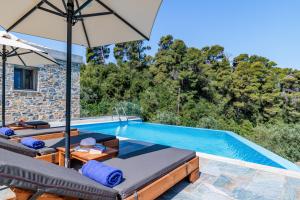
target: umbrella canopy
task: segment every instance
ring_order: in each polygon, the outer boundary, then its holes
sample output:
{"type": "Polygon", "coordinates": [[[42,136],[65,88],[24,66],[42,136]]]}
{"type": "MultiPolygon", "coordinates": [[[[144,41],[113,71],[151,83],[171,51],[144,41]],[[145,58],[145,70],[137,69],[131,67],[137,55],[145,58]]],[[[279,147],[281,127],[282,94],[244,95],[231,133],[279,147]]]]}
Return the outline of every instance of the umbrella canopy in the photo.
{"type": "Polygon", "coordinates": [[[21,0],[0,0],[1,4],[0,11],[0,25],[8,31],[12,31],[63,41],[67,41],[67,57],[66,80],[66,129],[65,133],[66,141],[65,164],[67,168],[70,163],[70,135],[71,101],[71,64],[72,42],[81,45],[89,47],[93,47],[110,44],[145,39],[149,39],[154,22],[162,0],[21,0]]]}
{"type": "Polygon", "coordinates": [[[22,40],[11,34],[4,31],[0,31],[0,56],[3,55],[1,54],[6,55],[6,62],[11,64],[27,66],[34,66],[42,64],[51,64],[56,63],[56,61],[44,51],[33,46],[28,42],[24,40],[22,40]],[[5,47],[6,51],[7,52],[3,52],[3,47],[5,47]]]}
{"type": "Polygon", "coordinates": [[[29,66],[33,66],[41,64],[52,64],[57,62],[45,52],[37,48],[30,45],[26,41],[19,39],[15,36],[11,34],[4,31],[0,31],[0,55],[2,58],[2,126],[5,126],[5,89],[6,71],[6,63],[18,65],[29,66]]]}
{"type": "MultiPolygon", "coordinates": [[[[154,21],[162,0],[74,0],[74,18],[73,33],[72,42],[76,44],[92,47],[103,45],[136,40],[149,39],[154,21]]],[[[1,0],[0,15],[0,25],[9,31],[19,32],[61,41],[66,41],[67,29],[66,30],[67,4],[67,0],[5,0],[1,0]]]]}

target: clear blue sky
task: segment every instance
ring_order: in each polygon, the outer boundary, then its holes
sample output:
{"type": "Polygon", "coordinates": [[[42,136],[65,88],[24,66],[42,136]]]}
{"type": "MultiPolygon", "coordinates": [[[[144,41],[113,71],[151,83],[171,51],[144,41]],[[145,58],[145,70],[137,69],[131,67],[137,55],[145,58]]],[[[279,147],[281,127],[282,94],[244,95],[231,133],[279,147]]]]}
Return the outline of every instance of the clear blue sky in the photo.
{"type": "MultiPolygon", "coordinates": [[[[162,35],[171,34],[176,38],[184,40],[188,46],[192,46],[200,48],[207,45],[219,44],[225,47],[226,53],[232,58],[241,53],[257,54],[268,58],[278,63],[279,67],[290,67],[300,69],[300,1],[298,0],[164,0],[153,30],[153,34],[149,43],[153,49],[148,53],[153,54],[157,48],[157,42],[162,35]]],[[[65,50],[65,44],[63,43],[26,36],[17,36],[58,50],[65,50]]],[[[85,49],[78,46],[74,46],[73,51],[74,54],[85,55],[85,49]]]]}

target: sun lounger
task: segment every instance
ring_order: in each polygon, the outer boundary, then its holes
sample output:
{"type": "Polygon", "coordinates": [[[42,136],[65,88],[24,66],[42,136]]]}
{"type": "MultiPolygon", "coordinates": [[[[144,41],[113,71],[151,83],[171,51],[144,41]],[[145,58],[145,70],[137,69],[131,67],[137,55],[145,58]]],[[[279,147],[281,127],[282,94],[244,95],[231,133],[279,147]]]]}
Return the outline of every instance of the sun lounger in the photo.
{"type": "MultiPolygon", "coordinates": [[[[4,149],[29,156],[34,157],[38,159],[43,160],[54,163],[58,163],[58,156],[56,152],[56,147],[61,147],[65,145],[65,139],[63,138],[58,138],[46,140],[42,140],[45,142],[45,147],[37,150],[27,147],[23,145],[17,141],[9,140],[2,138],[0,138],[0,148],[4,149]]],[[[78,144],[82,139],[86,138],[91,137],[95,138],[98,143],[101,143],[109,147],[117,149],[119,144],[118,140],[115,136],[103,134],[95,133],[87,133],[89,134],[84,134],[70,137],[70,143],[73,144],[78,144]]]]}
{"type": "Polygon", "coordinates": [[[188,176],[191,183],[197,180],[199,176],[199,160],[194,151],[186,150],[160,145],[153,145],[138,151],[112,159],[103,162],[105,164],[120,169],[123,173],[125,181],[113,188],[119,192],[119,194],[122,199],[128,199],[132,200],[137,199],[155,199],[177,183],[188,176]]]}
{"type": "Polygon", "coordinates": [[[17,153],[25,155],[30,157],[34,157],[41,160],[45,160],[51,162],[58,162],[57,153],[56,154],[56,149],[52,148],[45,147],[41,149],[36,150],[25,146],[20,143],[6,139],[2,138],[0,138],[0,148],[4,149],[17,153]]]}
{"type": "MultiPolygon", "coordinates": [[[[9,136],[1,135],[0,133],[0,137],[8,139],[11,139],[18,140],[23,137],[33,137],[33,136],[38,139],[43,140],[57,138],[64,137],[65,127],[52,127],[54,128],[36,129],[29,129],[15,130],[15,135],[9,136]]],[[[71,131],[71,136],[75,136],[79,134],[78,130],[76,128],[72,128],[71,131]]]]}
{"type": "Polygon", "coordinates": [[[28,199],[34,197],[40,200],[53,199],[65,199],[69,198],[80,199],[89,199],[93,200],[104,199],[111,200],[121,199],[132,200],[137,199],[141,200],[146,199],[154,199],[158,197],[177,183],[187,177],[190,182],[196,181],[199,176],[199,160],[193,151],[184,150],[157,145],[155,145],[149,148],[103,162],[119,169],[124,173],[125,180],[119,185],[111,189],[95,182],[83,176],[74,170],[61,167],[43,162],[15,153],[0,149],[0,154],[5,156],[0,157],[0,184],[8,186],[16,193],[16,199],[28,199]]]}
{"type": "Polygon", "coordinates": [[[24,125],[30,126],[36,129],[46,128],[50,128],[50,124],[48,122],[42,121],[29,121],[24,123],[26,124],[24,125]]]}
{"type": "MultiPolygon", "coordinates": [[[[117,200],[118,191],[105,187],[83,176],[76,171],[38,160],[19,154],[14,153],[6,150],[0,149],[1,158],[0,159],[0,185],[6,185],[12,188],[16,195],[16,199],[24,200],[32,198],[37,200],[39,195],[44,195],[44,199],[64,199],[57,196],[67,196],[93,200],[103,199],[106,200],[117,200]],[[49,193],[45,194],[42,193],[49,193]]],[[[39,199],[43,199],[41,196],[39,199]]]]}
{"type": "Polygon", "coordinates": [[[50,128],[50,124],[48,122],[42,121],[26,121],[21,123],[19,122],[13,123],[8,125],[8,127],[9,127],[15,130],[20,130],[30,128],[37,129],[46,128],[50,128]]]}

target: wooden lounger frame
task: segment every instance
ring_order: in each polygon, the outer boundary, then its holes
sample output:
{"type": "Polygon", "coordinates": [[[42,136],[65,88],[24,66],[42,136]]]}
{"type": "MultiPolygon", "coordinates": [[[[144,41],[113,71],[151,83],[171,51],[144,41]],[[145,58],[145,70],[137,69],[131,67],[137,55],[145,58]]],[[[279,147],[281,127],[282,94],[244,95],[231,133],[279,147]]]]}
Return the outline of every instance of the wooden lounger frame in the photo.
{"type": "Polygon", "coordinates": [[[8,127],[14,130],[18,130],[29,129],[43,129],[50,128],[50,124],[44,125],[30,125],[22,126],[18,126],[14,124],[10,124],[9,126],[8,124],[8,127]]]}
{"type": "Polygon", "coordinates": [[[44,155],[36,156],[35,159],[46,161],[51,163],[58,164],[59,162],[59,157],[57,152],[53,153],[52,153],[44,155]]]}
{"type": "MultiPolygon", "coordinates": [[[[46,140],[60,138],[64,137],[64,131],[60,131],[62,132],[56,132],[44,134],[31,136],[31,137],[41,140],[46,140]]],[[[75,130],[71,130],[70,134],[71,138],[73,136],[77,136],[79,135],[79,131],[77,129],[75,130]]],[[[9,140],[20,142],[21,138],[16,136],[9,140]]]]}
{"type": "MultiPolygon", "coordinates": [[[[140,189],[134,194],[126,198],[125,200],[136,200],[134,199],[143,200],[152,200],[158,197],[179,182],[187,177],[189,182],[194,183],[199,177],[199,157],[196,157],[175,169],[164,176],[156,180],[151,183],[140,189]]],[[[16,197],[8,200],[27,200],[31,198],[34,193],[31,191],[25,190],[18,188],[11,188],[14,193],[15,193],[16,197]]],[[[37,200],[78,200],[78,198],[59,196],[51,194],[45,193],[38,197],[37,200]]]]}

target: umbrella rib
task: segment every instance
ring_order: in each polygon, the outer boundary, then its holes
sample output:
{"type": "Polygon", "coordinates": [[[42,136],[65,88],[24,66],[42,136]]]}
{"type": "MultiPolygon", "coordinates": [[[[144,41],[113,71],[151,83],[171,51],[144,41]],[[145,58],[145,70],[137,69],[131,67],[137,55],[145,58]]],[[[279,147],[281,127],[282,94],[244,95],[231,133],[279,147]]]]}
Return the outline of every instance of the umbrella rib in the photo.
{"type": "Polygon", "coordinates": [[[56,6],[51,3],[47,0],[42,0],[42,1],[57,11],[62,14],[64,15],[67,13],[65,13],[60,9],[56,6]]]}
{"type": "Polygon", "coordinates": [[[8,52],[7,56],[9,57],[16,52],[19,48],[14,48],[16,49],[12,49],[12,51],[8,52]]]}
{"type": "Polygon", "coordinates": [[[61,65],[59,63],[55,61],[50,59],[43,55],[37,52],[33,51],[31,51],[31,52],[40,56],[49,61],[53,62],[54,64],[61,65]]]}
{"type": "Polygon", "coordinates": [[[77,19],[82,20],[83,18],[90,17],[100,16],[113,14],[113,12],[99,12],[101,13],[96,13],[84,14],[80,14],[74,17],[77,19]]]}
{"type": "Polygon", "coordinates": [[[31,14],[45,2],[41,1],[31,9],[24,15],[19,19],[11,26],[7,29],[8,32],[12,30],[14,28],[19,24],[31,14]]]}
{"type": "Polygon", "coordinates": [[[149,40],[149,37],[148,37],[135,27],[122,17],[108,6],[99,0],[96,0],[98,3],[109,11],[113,13],[114,15],[115,16],[124,23],[140,35],[147,40],[149,40]]]}
{"type": "Polygon", "coordinates": [[[49,12],[49,13],[63,17],[65,17],[65,15],[58,12],[53,11],[49,9],[41,7],[39,7],[39,9],[45,11],[45,12],[49,12]]]}
{"type": "Polygon", "coordinates": [[[62,2],[66,12],[67,12],[67,6],[65,2],[65,0],[62,0],[62,2]]]}
{"type": "MultiPolygon", "coordinates": [[[[81,21],[81,22],[83,29],[87,42],[89,48],[91,48],[90,42],[87,32],[86,28],[83,17],[81,21]]],[[[79,5],[78,0],[75,0],[77,7],[79,7],[79,5]]],[[[79,14],[81,15],[81,11],[78,9],[80,8],[76,9],[79,10],[79,14]]]]}
{"type": "Polygon", "coordinates": [[[18,59],[19,58],[23,65],[27,67],[26,63],[24,61],[21,57],[22,56],[17,55],[18,59]]]}
{"type": "Polygon", "coordinates": [[[24,52],[22,53],[16,53],[8,55],[8,57],[12,57],[17,56],[24,55],[32,53],[33,52],[24,52]]]}
{"type": "Polygon", "coordinates": [[[80,6],[79,5],[78,0],[76,0],[77,7],[78,7],[76,11],[74,13],[75,16],[78,12],[80,15],[81,10],[85,8],[88,4],[89,4],[94,0],[88,0],[85,2],[80,6]]]}

